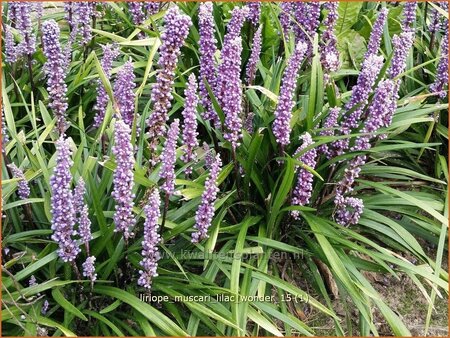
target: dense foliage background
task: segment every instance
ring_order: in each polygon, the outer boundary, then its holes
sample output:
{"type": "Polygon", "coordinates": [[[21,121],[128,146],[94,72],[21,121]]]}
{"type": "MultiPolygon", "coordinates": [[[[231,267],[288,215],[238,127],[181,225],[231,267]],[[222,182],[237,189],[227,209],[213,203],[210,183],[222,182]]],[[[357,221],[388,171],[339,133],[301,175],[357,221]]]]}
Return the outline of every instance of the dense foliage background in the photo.
{"type": "MultiPolygon", "coordinates": [[[[168,125],[177,117],[183,122],[182,112],[187,103],[185,95],[189,74],[195,74],[200,84],[198,2],[163,3],[140,25],[135,25],[127,3],[96,3],[95,14],[88,20],[92,27],[92,39],[85,43],[80,33],[73,38],[62,3],[44,2],[42,15],[33,9],[32,33],[36,35],[36,52],[8,63],[3,33],[2,106],[4,115],[2,171],[2,334],[6,336],[37,335],[134,336],[151,335],[308,335],[323,334],[315,319],[331,322],[329,335],[411,335],[411,329],[378,290],[386,277],[411,283],[427,305],[422,335],[427,333],[437,302],[445,302],[448,292],[448,272],[443,268],[447,254],[448,208],[448,96],[440,97],[429,88],[436,81],[448,14],[439,3],[419,2],[414,23],[414,43],[407,57],[393,122],[380,130],[368,150],[348,151],[328,159],[318,146],[349,137],[339,135],[339,126],[329,137],[321,134],[331,107],[344,107],[358,79],[374,22],[383,7],[389,10],[379,52],[386,62],[376,80],[383,79],[393,57],[392,36],[402,33],[404,2],[340,2],[335,30],[341,66],[327,80],[319,58],[327,11],[322,4],[318,34],[310,37],[311,53],[301,64],[295,91],[290,143],[280,151],[272,127],[284,71],[295,48],[295,38],[282,33],[283,6],[275,2],[263,2],[257,27],[246,20],[240,33],[242,40],[243,120],[254,117],[235,152],[220,128],[203,119],[203,105],[198,105],[198,162],[185,164],[180,157],[184,149],[178,141],[175,190],[168,200],[161,192],[161,237],[158,276],[154,278],[150,292],[138,284],[145,216],[143,209],[155,186],[161,186],[160,165],[151,166],[152,158],[161,152],[166,139],[161,136],[155,152],[149,146],[146,120],[152,117],[151,93],[158,73],[165,13],[175,5],[193,21],[177,62],[168,125]],[[42,50],[42,24],[53,18],[61,28],[60,45],[70,47],[70,60],[65,77],[68,104],[66,133],[72,152],[72,188],[82,177],[86,184],[85,200],[91,225],[90,254],[94,256],[97,279],[93,282],[77,275],[88,253],[80,240],[81,251],[74,264],[64,263],[57,255],[58,244],[52,239],[51,179],[57,161],[55,144],[59,137],[54,111],[49,106],[48,78],[43,67],[47,59],[42,50]],[[114,232],[114,171],[117,165],[113,152],[116,106],[111,100],[99,127],[93,126],[100,83],[112,98],[116,79],[125,62],[132,61],[136,96],[132,140],[134,146],[134,237],[125,241],[121,234],[114,232]],[[356,225],[344,226],[335,222],[335,188],[353,157],[367,155],[351,194],[363,200],[364,212],[356,225]],[[190,242],[196,215],[210,170],[205,160],[217,152],[222,160],[214,218],[208,232],[210,238],[194,243],[190,242]],[[306,206],[291,206],[290,201],[297,182],[298,164],[313,176],[312,197],[306,206]],[[258,24],[262,25],[262,47],[253,84],[247,86],[245,72],[258,24]],[[275,301],[197,301],[186,296],[225,296],[272,296],[275,301]],[[121,53],[114,59],[110,78],[100,66],[105,44],[116,43],[121,53]],[[21,178],[8,167],[13,162],[23,171],[31,192],[25,200],[18,197],[21,178]],[[318,151],[316,168],[304,167],[299,157],[311,148],[318,151]],[[311,134],[314,144],[296,154],[305,131],[311,134]],[[437,16],[442,24],[432,34],[428,27],[437,16]],[[169,296],[172,302],[141,298],[147,296],[169,296]],[[185,175],[184,168],[193,167],[192,175],[185,175]],[[173,302],[175,296],[185,296],[180,302],[173,302]],[[290,211],[301,212],[296,220],[290,211]]],[[[219,58],[232,9],[245,3],[216,2],[213,9],[219,58]]],[[[222,108],[210,87],[208,91],[216,113],[224,120],[222,108]]],[[[3,4],[3,30],[11,24],[8,4],[3,4]]],[[[20,32],[10,27],[16,42],[20,41],[20,32]]],[[[360,135],[358,129],[350,135],[351,141],[360,135]]]]}

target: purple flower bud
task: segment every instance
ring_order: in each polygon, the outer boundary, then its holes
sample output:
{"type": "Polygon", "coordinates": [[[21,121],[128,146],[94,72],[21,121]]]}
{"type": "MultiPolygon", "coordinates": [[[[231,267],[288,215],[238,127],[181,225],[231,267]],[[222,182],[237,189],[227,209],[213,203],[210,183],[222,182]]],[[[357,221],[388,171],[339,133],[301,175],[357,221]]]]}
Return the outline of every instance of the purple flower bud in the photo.
{"type": "Polygon", "coordinates": [[[49,105],[53,111],[57,119],[57,124],[59,132],[62,134],[68,126],[66,119],[66,111],[68,107],[66,94],[67,92],[67,87],[64,80],[65,76],[65,71],[64,67],[65,63],[65,59],[59,42],[60,30],[55,20],[49,20],[44,22],[42,26],[43,34],[42,38],[43,40],[44,53],[47,59],[44,69],[47,76],[47,89],[49,93],[50,104],[49,105]]]}
{"type": "Polygon", "coordinates": [[[114,95],[119,111],[124,122],[131,128],[133,124],[135,112],[135,101],[136,95],[134,92],[135,86],[135,78],[133,66],[132,62],[128,60],[124,65],[119,71],[117,75],[117,79],[114,86],[114,95]]]}
{"type": "Polygon", "coordinates": [[[91,41],[92,37],[92,19],[94,15],[94,6],[92,2],[79,2],[76,7],[78,20],[79,24],[79,31],[82,37],[81,44],[86,45],[91,41]]]}
{"type": "Polygon", "coordinates": [[[229,89],[228,86],[229,84],[228,79],[230,71],[230,64],[237,64],[239,61],[239,69],[240,67],[241,57],[240,52],[232,57],[237,60],[230,59],[229,55],[233,49],[236,49],[236,39],[240,36],[241,30],[248,12],[248,7],[239,8],[241,7],[233,7],[231,19],[227,26],[227,33],[225,35],[220,57],[221,61],[218,67],[216,87],[215,90],[215,94],[219,103],[223,108],[225,96],[229,89]]]}
{"type": "Polygon", "coordinates": [[[224,138],[232,144],[232,148],[235,149],[239,146],[239,141],[242,137],[242,121],[240,117],[242,110],[242,92],[240,76],[241,62],[242,42],[241,37],[238,37],[225,45],[222,50],[220,69],[218,76],[222,84],[226,84],[225,91],[222,92],[221,99],[222,110],[225,116],[225,125],[224,138]]]}
{"type": "MultiPolygon", "coordinates": [[[[303,206],[308,204],[310,200],[312,192],[313,174],[306,169],[302,167],[296,166],[297,174],[297,184],[293,192],[293,196],[291,202],[292,206],[300,205],[298,206],[303,206]]],[[[317,162],[317,152],[315,148],[309,150],[303,154],[297,159],[310,168],[314,170],[317,162]]],[[[299,138],[304,142],[297,150],[294,156],[295,158],[300,153],[306,148],[310,146],[314,143],[312,139],[310,134],[306,132],[306,133],[299,138]]],[[[291,211],[291,215],[296,219],[300,218],[299,217],[299,211],[291,211]]]]}
{"type": "Polygon", "coordinates": [[[282,146],[289,144],[289,140],[291,128],[290,123],[292,114],[292,110],[295,104],[293,97],[297,82],[298,74],[300,67],[300,65],[305,55],[308,46],[304,42],[299,42],[296,47],[288,62],[288,65],[284,72],[277,105],[275,112],[274,111],[275,119],[273,125],[273,132],[278,143],[282,146]]]}
{"type": "Polygon", "coordinates": [[[219,153],[213,162],[212,162],[209,176],[205,183],[205,189],[202,195],[201,203],[198,209],[197,209],[195,218],[196,222],[194,226],[196,232],[192,233],[192,242],[197,243],[202,240],[209,237],[207,233],[212,221],[214,214],[214,204],[219,190],[217,182],[218,177],[222,164],[219,153]]]}
{"type": "Polygon", "coordinates": [[[134,198],[133,190],[134,182],[133,170],[135,161],[133,153],[133,146],[131,143],[131,129],[123,120],[117,120],[115,124],[115,132],[114,136],[115,144],[112,149],[117,165],[114,171],[114,188],[112,195],[116,203],[114,216],[115,232],[123,232],[125,240],[135,235],[130,231],[136,222],[133,214],[134,198]]]}
{"type": "MultiPolygon", "coordinates": [[[[107,106],[110,99],[103,84],[100,78],[97,82],[97,100],[94,109],[98,112],[94,117],[94,127],[98,128],[102,123],[104,119],[106,112],[107,106]]],[[[102,46],[103,52],[103,57],[101,61],[101,65],[104,72],[108,79],[111,77],[112,63],[119,55],[119,50],[117,44],[109,44],[102,46]]],[[[134,112],[134,106],[133,108],[133,114],[134,112]]]]}
{"type": "MultiPolygon", "coordinates": [[[[196,114],[198,102],[197,89],[197,84],[196,79],[194,74],[189,75],[189,81],[187,89],[185,91],[185,101],[184,110],[182,114],[183,116],[182,138],[184,147],[184,153],[180,159],[186,163],[196,160],[195,148],[199,146],[197,138],[198,134],[197,129],[197,121],[196,114]]],[[[192,171],[192,167],[185,168],[185,172],[188,176],[192,171]]]]}
{"type": "Polygon", "coordinates": [[[387,19],[388,12],[388,8],[382,8],[378,15],[378,16],[373,26],[368,44],[366,53],[364,59],[366,59],[372,54],[376,55],[381,44],[384,27],[387,19]]]}
{"type": "Polygon", "coordinates": [[[442,39],[441,50],[441,57],[438,64],[436,71],[436,75],[435,82],[430,85],[430,91],[435,93],[439,93],[439,97],[442,99],[446,97],[448,91],[444,90],[446,85],[448,89],[448,30],[442,39]]]}
{"type": "Polygon", "coordinates": [[[87,257],[86,261],[82,264],[83,272],[82,271],[83,276],[87,277],[88,278],[93,282],[97,279],[97,275],[95,272],[95,264],[96,258],[93,256],[89,256],[91,257],[87,257]]]}
{"type": "Polygon", "coordinates": [[[147,15],[150,16],[157,14],[159,11],[159,6],[160,6],[159,2],[153,1],[155,2],[150,1],[146,1],[145,3],[144,1],[144,7],[147,12],[147,15]]]}
{"type": "Polygon", "coordinates": [[[209,146],[206,142],[203,142],[203,146],[202,147],[205,154],[204,156],[205,162],[205,167],[206,169],[210,169],[214,160],[214,156],[209,146]]]}
{"type": "Polygon", "coordinates": [[[294,31],[296,38],[296,42],[303,42],[307,44],[308,48],[308,54],[310,54],[312,50],[312,40],[318,28],[320,23],[319,19],[320,15],[320,2],[294,2],[295,10],[295,16],[296,22],[293,23],[294,31]]]}
{"type": "Polygon", "coordinates": [[[393,50],[394,48],[394,54],[392,58],[390,67],[387,72],[390,79],[392,79],[398,76],[405,70],[406,66],[406,59],[410,49],[413,43],[414,33],[412,32],[404,32],[399,35],[395,35],[392,40],[393,50]]]}
{"type": "Polygon", "coordinates": [[[143,3],[141,2],[128,2],[128,9],[131,15],[133,23],[136,25],[140,25],[144,22],[145,18],[144,12],[143,9],[143,3]]]}
{"type": "Polygon", "coordinates": [[[280,12],[279,19],[281,27],[283,32],[284,37],[288,42],[289,38],[289,34],[291,29],[292,24],[291,19],[291,14],[293,11],[293,2],[281,2],[280,5],[280,12]]]}
{"type": "MultiPolygon", "coordinates": [[[[334,136],[335,131],[334,131],[338,126],[338,119],[341,111],[341,107],[335,107],[331,108],[327,117],[323,125],[324,130],[320,132],[320,136],[334,136]]],[[[327,144],[323,144],[318,148],[319,152],[323,153],[328,159],[332,159],[333,155],[329,148],[327,144]]]]}
{"type": "Polygon", "coordinates": [[[29,287],[30,287],[38,285],[37,281],[34,275],[31,275],[29,282],[29,287]]]}
{"type": "Polygon", "coordinates": [[[4,106],[2,106],[2,117],[1,115],[2,123],[2,130],[1,137],[2,151],[5,151],[7,143],[9,142],[9,139],[7,127],[5,121],[4,110],[4,106]]]}
{"type": "Polygon", "coordinates": [[[179,119],[175,119],[170,126],[167,137],[162,154],[162,165],[159,174],[160,178],[164,178],[164,182],[161,188],[167,195],[173,194],[175,187],[175,174],[176,152],[177,141],[179,133],[179,119]]]}
{"type": "Polygon", "coordinates": [[[41,310],[41,312],[44,316],[47,312],[49,307],[49,303],[48,300],[45,300],[43,304],[41,310]]]}
{"type": "Polygon", "coordinates": [[[339,205],[339,206],[336,210],[336,216],[335,214],[336,222],[345,226],[353,225],[358,223],[361,215],[363,212],[364,205],[362,200],[358,198],[350,197],[345,197],[339,205]]]}
{"type": "Polygon", "coordinates": [[[324,73],[325,82],[327,83],[331,80],[329,74],[338,70],[340,66],[339,53],[337,49],[337,38],[334,32],[334,28],[336,24],[338,16],[337,10],[338,8],[338,2],[326,2],[323,7],[329,11],[324,22],[325,30],[321,36],[320,49],[320,58],[322,65],[324,73]]]}
{"type": "Polygon", "coordinates": [[[253,39],[253,43],[250,57],[247,65],[246,72],[246,76],[247,84],[250,85],[253,83],[255,77],[256,71],[257,62],[258,62],[260,57],[262,44],[262,26],[260,26],[256,32],[253,39]]]}
{"type": "Polygon", "coordinates": [[[167,12],[165,16],[165,29],[161,36],[162,44],[159,49],[159,57],[158,64],[161,68],[158,72],[156,78],[156,82],[152,89],[151,98],[153,105],[153,112],[147,121],[149,128],[149,143],[152,150],[156,150],[157,141],[158,137],[165,136],[166,129],[165,124],[168,117],[168,112],[171,107],[172,94],[171,93],[174,82],[175,70],[179,55],[181,54],[181,48],[188,35],[190,26],[192,25],[192,21],[188,16],[181,13],[177,6],[172,6],[167,12]]]}
{"type": "Polygon", "coordinates": [[[68,140],[64,138],[64,134],[62,134],[56,144],[57,155],[56,160],[56,166],[50,180],[51,192],[51,210],[52,216],[51,223],[51,227],[54,232],[51,238],[59,244],[58,255],[65,262],[73,262],[80,251],[73,237],[77,233],[74,229],[75,219],[75,213],[73,205],[73,199],[71,187],[72,176],[70,170],[73,163],[71,158],[72,152],[70,149],[68,140]]]}
{"type": "Polygon", "coordinates": [[[6,62],[11,64],[17,61],[18,56],[18,52],[17,47],[15,44],[14,37],[10,26],[6,25],[4,26],[5,38],[5,60],[6,62]]]}
{"type": "Polygon", "coordinates": [[[139,272],[140,276],[137,283],[145,288],[150,289],[152,284],[152,279],[157,276],[157,263],[160,258],[158,247],[161,241],[161,237],[158,232],[159,228],[158,219],[161,215],[160,208],[161,201],[160,200],[159,190],[156,188],[150,196],[147,204],[144,208],[146,219],[144,223],[144,238],[142,242],[142,248],[143,246],[142,254],[143,258],[140,264],[143,268],[139,272]]]}
{"type": "Polygon", "coordinates": [[[216,83],[216,68],[214,59],[214,55],[217,49],[216,44],[217,42],[214,36],[215,30],[214,26],[213,7],[212,2],[200,3],[198,21],[199,19],[199,30],[200,38],[199,42],[200,60],[200,77],[199,82],[201,102],[204,108],[203,117],[206,120],[210,120],[216,125],[218,125],[220,121],[216,113],[213,108],[209,93],[204,82],[205,81],[209,84],[210,88],[214,90],[216,83]]]}
{"type": "MultiPolygon", "coordinates": [[[[446,29],[446,28],[448,24],[448,18],[442,16],[438,10],[434,8],[430,8],[429,10],[430,16],[430,22],[428,26],[428,29],[431,34],[433,34],[437,32],[442,29],[446,29]]],[[[444,11],[448,12],[448,2],[438,1],[433,3],[444,9],[444,11]]]]}
{"type": "Polygon", "coordinates": [[[411,26],[413,26],[416,20],[416,15],[417,3],[416,1],[412,1],[410,2],[406,2],[404,6],[403,15],[403,20],[401,25],[404,32],[412,31],[415,29],[411,26]]]}
{"type": "Polygon", "coordinates": [[[251,2],[247,4],[249,10],[247,18],[254,26],[258,26],[260,18],[261,12],[261,3],[259,2],[251,2]]]}
{"type": "Polygon", "coordinates": [[[84,181],[80,176],[80,178],[74,192],[74,206],[76,213],[78,217],[78,222],[79,226],[77,231],[79,235],[83,242],[87,244],[93,237],[91,231],[91,222],[89,218],[88,210],[88,206],[84,201],[84,195],[86,194],[86,190],[84,181]]]}
{"type": "Polygon", "coordinates": [[[17,47],[17,55],[31,55],[35,52],[36,48],[35,44],[36,42],[36,37],[33,33],[31,18],[32,3],[26,2],[19,2],[15,4],[15,26],[19,32],[21,37],[21,41],[17,47]]]}
{"type": "Polygon", "coordinates": [[[66,19],[69,25],[71,32],[78,29],[78,18],[76,10],[77,3],[76,2],[68,1],[69,2],[64,2],[65,19],[66,19]]]}
{"type": "Polygon", "coordinates": [[[30,193],[30,189],[28,185],[28,183],[22,170],[19,168],[13,163],[12,163],[7,166],[11,169],[11,171],[15,178],[19,179],[18,184],[18,190],[17,192],[20,199],[24,200],[29,198],[30,193]]]}

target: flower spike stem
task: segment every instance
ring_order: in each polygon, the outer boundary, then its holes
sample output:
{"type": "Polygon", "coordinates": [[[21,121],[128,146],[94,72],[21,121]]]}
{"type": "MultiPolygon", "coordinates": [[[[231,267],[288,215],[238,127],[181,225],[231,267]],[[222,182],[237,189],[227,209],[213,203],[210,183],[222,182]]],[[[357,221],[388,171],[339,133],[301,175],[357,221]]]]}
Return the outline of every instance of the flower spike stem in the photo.
{"type": "Polygon", "coordinates": [[[162,233],[165,224],[166,218],[167,213],[169,204],[169,199],[170,195],[166,193],[165,195],[164,206],[162,217],[161,227],[161,231],[162,233]]]}

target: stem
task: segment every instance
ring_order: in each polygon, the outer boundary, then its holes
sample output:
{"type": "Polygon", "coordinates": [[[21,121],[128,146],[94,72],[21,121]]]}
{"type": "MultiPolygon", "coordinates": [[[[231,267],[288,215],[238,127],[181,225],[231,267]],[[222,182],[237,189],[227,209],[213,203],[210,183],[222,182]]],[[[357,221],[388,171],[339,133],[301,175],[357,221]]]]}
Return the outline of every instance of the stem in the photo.
{"type": "Polygon", "coordinates": [[[33,93],[36,93],[35,88],[33,77],[32,66],[32,55],[30,54],[28,54],[28,67],[30,79],[30,83],[31,89],[33,93]]]}
{"type": "Polygon", "coordinates": [[[161,228],[161,232],[162,232],[165,224],[167,212],[168,210],[169,199],[170,195],[167,193],[166,192],[165,197],[164,206],[162,218],[161,228]]]}
{"type": "Polygon", "coordinates": [[[236,150],[233,146],[232,148],[232,160],[234,164],[234,168],[236,179],[237,194],[239,199],[241,199],[241,195],[240,178],[238,164],[236,158],[236,150]]]}

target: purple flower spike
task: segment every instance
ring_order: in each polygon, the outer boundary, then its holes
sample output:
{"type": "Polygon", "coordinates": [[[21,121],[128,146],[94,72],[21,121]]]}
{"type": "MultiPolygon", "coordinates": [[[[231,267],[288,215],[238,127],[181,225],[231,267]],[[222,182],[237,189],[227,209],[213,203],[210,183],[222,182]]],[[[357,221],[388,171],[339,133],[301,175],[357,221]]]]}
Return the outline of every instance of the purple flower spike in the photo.
{"type": "Polygon", "coordinates": [[[160,6],[159,2],[155,2],[148,1],[144,2],[144,7],[147,12],[147,15],[150,16],[157,14],[159,11],[159,6],[160,6]]]}
{"type": "Polygon", "coordinates": [[[255,77],[256,71],[257,61],[258,63],[261,52],[262,38],[262,26],[260,26],[257,31],[256,31],[253,39],[253,43],[250,57],[247,65],[246,72],[246,76],[247,84],[250,85],[253,83],[255,77]]]}
{"type": "Polygon", "coordinates": [[[73,199],[71,187],[71,182],[72,178],[70,170],[73,163],[71,157],[72,153],[70,149],[68,140],[62,134],[56,144],[56,152],[57,150],[56,165],[53,174],[50,180],[51,192],[51,210],[52,216],[51,223],[51,227],[54,232],[51,238],[59,244],[58,255],[65,262],[73,262],[80,251],[73,237],[77,233],[74,229],[75,219],[75,214],[73,204],[73,199]]]}
{"type": "Polygon", "coordinates": [[[196,216],[195,217],[196,223],[194,227],[197,231],[192,234],[192,242],[197,243],[202,240],[209,237],[207,233],[212,221],[214,214],[214,204],[219,190],[218,186],[217,181],[220,171],[222,164],[219,154],[217,154],[213,162],[212,162],[209,176],[205,183],[205,189],[202,195],[201,203],[199,207],[196,212],[196,216]]]}
{"type": "Polygon", "coordinates": [[[223,47],[221,58],[222,59],[220,77],[222,83],[226,85],[226,89],[221,97],[221,101],[223,112],[225,116],[225,125],[224,138],[231,143],[233,149],[236,149],[239,145],[239,141],[242,137],[242,121],[240,117],[242,110],[242,92],[240,76],[241,62],[242,42],[241,37],[238,37],[223,47]]]}
{"type": "Polygon", "coordinates": [[[345,197],[339,205],[339,206],[336,210],[336,216],[335,214],[336,222],[345,226],[353,225],[358,223],[361,215],[363,212],[364,205],[362,200],[358,198],[350,197],[345,197]]]}
{"type": "Polygon", "coordinates": [[[436,72],[436,78],[434,83],[430,87],[430,91],[435,93],[439,93],[439,97],[442,99],[446,97],[447,93],[444,89],[447,84],[448,87],[448,33],[447,31],[442,40],[441,51],[441,55],[436,72]]]}
{"type": "Polygon", "coordinates": [[[295,10],[295,18],[296,22],[293,23],[294,31],[296,38],[296,42],[305,42],[308,46],[308,54],[310,54],[312,50],[312,40],[318,28],[320,23],[319,19],[320,15],[320,2],[294,2],[295,10]]]}
{"type": "Polygon", "coordinates": [[[416,20],[416,16],[417,2],[415,1],[405,2],[403,13],[403,20],[401,25],[404,32],[412,31],[415,29],[411,26],[413,26],[416,20]]]}
{"type": "MultiPolygon", "coordinates": [[[[160,56],[157,64],[161,67],[156,77],[156,82],[152,90],[151,97],[153,104],[153,112],[147,121],[149,127],[150,149],[156,150],[158,136],[165,136],[166,130],[165,124],[168,117],[168,112],[171,107],[172,94],[171,93],[174,81],[175,70],[179,55],[181,54],[181,48],[188,35],[190,26],[192,25],[192,21],[188,16],[181,13],[177,6],[173,6],[167,12],[165,16],[165,29],[161,36],[162,44],[159,49],[160,56]]],[[[154,165],[157,160],[152,160],[154,165]]]]}
{"type": "Polygon", "coordinates": [[[66,94],[67,92],[67,86],[64,81],[65,75],[65,71],[64,67],[65,63],[65,57],[63,53],[59,42],[60,30],[55,20],[49,20],[44,22],[42,26],[43,32],[42,40],[43,40],[44,53],[47,59],[44,69],[48,78],[47,83],[47,89],[49,93],[50,104],[49,105],[53,111],[57,119],[57,124],[60,134],[62,134],[68,126],[66,119],[66,111],[68,107],[66,94]]]}
{"type": "Polygon", "coordinates": [[[286,41],[289,41],[289,36],[292,24],[291,15],[291,14],[293,10],[293,2],[281,2],[280,7],[280,12],[279,19],[283,34],[286,41]]]}
{"type": "Polygon", "coordinates": [[[124,65],[119,71],[117,75],[117,79],[114,86],[114,96],[123,121],[131,128],[133,124],[135,112],[135,102],[136,94],[134,93],[135,83],[135,78],[133,66],[131,61],[127,61],[124,65]]]}
{"type": "Polygon", "coordinates": [[[175,119],[170,126],[167,136],[162,155],[162,165],[160,171],[159,176],[165,180],[161,188],[168,196],[174,193],[175,187],[175,174],[176,152],[177,141],[179,133],[179,119],[175,119]]]}
{"type": "Polygon", "coordinates": [[[116,203],[114,216],[115,232],[123,232],[125,240],[134,236],[131,230],[135,223],[135,219],[133,214],[134,198],[133,190],[134,182],[133,170],[135,161],[133,154],[133,146],[131,143],[131,129],[123,120],[117,120],[115,124],[115,132],[114,136],[115,144],[111,150],[115,156],[117,166],[114,171],[114,188],[112,195],[116,203]]]}
{"type": "Polygon", "coordinates": [[[95,272],[95,264],[96,258],[93,256],[89,256],[91,257],[87,257],[86,261],[82,264],[83,272],[83,276],[84,276],[88,278],[93,282],[97,279],[97,275],[95,272]]]}
{"type": "Polygon", "coordinates": [[[49,307],[49,303],[48,300],[45,300],[43,304],[41,310],[41,312],[44,316],[47,312],[49,307]]]}
{"type": "Polygon", "coordinates": [[[19,179],[18,184],[18,190],[17,192],[20,199],[24,200],[29,198],[30,193],[30,189],[28,185],[28,183],[22,170],[19,168],[13,163],[12,163],[7,166],[11,169],[11,171],[14,177],[19,179]]]}
{"type": "Polygon", "coordinates": [[[160,258],[158,247],[161,241],[161,237],[158,232],[159,228],[158,219],[161,215],[160,210],[161,199],[160,201],[159,189],[155,189],[150,196],[148,203],[144,208],[144,212],[146,216],[146,219],[144,223],[144,239],[141,244],[143,248],[142,253],[143,259],[140,263],[143,269],[139,271],[140,276],[137,283],[145,288],[150,289],[152,284],[152,279],[157,276],[157,263],[160,258]]]}
{"type": "Polygon", "coordinates": [[[364,59],[366,59],[372,54],[376,55],[380,46],[382,38],[384,28],[387,18],[388,12],[388,8],[383,8],[379,13],[377,18],[373,26],[368,44],[366,53],[364,59]]]}
{"type": "MultiPolygon", "coordinates": [[[[294,206],[303,206],[308,204],[310,200],[312,192],[313,174],[306,169],[302,167],[297,167],[297,184],[293,192],[293,195],[291,203],[294,206]]],[[[303,164],[311,168],[311,169],[315,169],[316,164],[317,160],[317,151],[313,148],[300,156],[299,159],[303,164]]],[[[306,148],[314,143],[309,133],[306,133],[299,138],[304,142],[297,150],[294,157],[301,152],[306,148]]],[[[299,211],[295,210],[290,213],[295,219],[299,219],[299,211]]]]}
{"type": "Polygon", "coordinates": [[[87,244],[93,237],[91,233],[91,222],[89,218],[88,210],[88,206],[84,201],[84,196],[86,193],[85,183],[83,179],[80,178],[75,189],[74,194],[74,206],[76,213],[78,217],[78,222],[79,226],[78,229],[78,233],[83,242],[87,244]]]}
{"type": "Polygon", "coordinates": [[[5,36],[5,56],[6,56],[5,60],[6,62],[11,64],[17,61],[18,55],[17,47],[16,46],[14,41],[14,37],[10,26],[6,25],[4,26],[5,36]]]}
{"type": "Polygon", "coordinates": [[[81,43],[83,45],[87,45],[91,41],[92,37],[92,19],[94,15],[94,6],[92,2],[79,2],[76,7],[80,33],[82,38],[81,43]]]}
{"type": "Polygon", "coordinates": [[[282,80],[282,84],[279,95],[278,103],[274,114],[275,118],[273,125],[273,131],[277,141],[282,146],[286,146],[289,142],[291,128],[290,123],[292,114],[292,110],[295,104],[293,97],[297,81],[300,65],[305,55],[308,46],[304,42],[299,42],[294,52],[289,59],[287,68],[284,72],[282,80]]]}
{"type": "Polygon", "coordinates": [[[329,83],[331,79],[329,74],[338,70],[340,66],[339,53],[337,49],[337,38],[334,32],[334,28],[336,24],[338,16],[337,10],[338,8],[338,2],[326,2],[323,7],[328,10],[328,14],[324,22],[325,30],[321,37],[320,47],[320,58],[324,72],[325,83],[329,83]]]}
{"type": "Polygon", "coordinates": [[[35,52],[36,48],[36,37],[33,33],[32,23],[31,18],[31,13],[33,4],[28,2],[22,2],[16,4],[17,8],[17,18],[16,27],[20,33],[22,39],[17,48],[20,55],[31,55],[35,52]]]}
{"type": "Polygon", "coordinates": [[[258,26],[260,18],[261,12],[261,3],[259,2],[251,2],[247,4],[249,10],[247,18],[254,26],[258,26]]]}
{"type": "Polygon", "coordinates": [[[211,120],[216,126],[220,122],[218,116],[214,110],[204,80],[208,83],[211,89],[215,89],[216,79],[216,69],[214,55],[217,49],[216,44],[217,42],[214,36],[215,30],[214,26],[213,7],[212,2],[206,2],[199,5],[199,29],[200,39],[199,43],[200,57],[200,77],[199,82],[201,101],[204,108],[203,117],[206,120],[211,120]]]}
{"type": "MultiPolygon", "coordinates": [[[[184,153],[180,158],[186,163],[197,160],[196,159],[195,149],[199,146],[197,138],[198,134],[197,129],[197,121],[196,114],[198,102],[197,89],[197,84],[196,79],[194,74],[189,75],[189,81],[187,89],[185,91],[185,102],[183,114],[183,119],[182,138],[184,147],[184,153]]],[[[186,176],[192,173],[192,166],[185,169],[186,176]]]]}
{"type": "MultiPolygon", "coordinates": [[[[100,78],[97,82],[97,100],[94,109],[98,112],[94,117],[94,127],[98,128],[102,123],[104,119],[106,112],[107,106],[109,101],[109,97],[103,84],[100,78]]],[[[117,44],[109,44],[102,46],[103,52],[103,57],[101,61],[101,65],[104,72],[108,79],[111,77],[112,63],[119,55],[119,50],[117,44]]],[[[134,114],[134,108],[133,111],[134,114]]]]}
{"type": "Polygon", "coordinates": [[[409,32],[404,32],[399,35],[395,35],[392,40],[393,50],[394,48],[394,54],[392,58],[390,67],[387,72],[389,78],[393,79],[401,74],[405,70],[406,66],[406,59],[410,49],[413,43],[414,35],[413,31],[407,31],[409,32]]]}
{"type": "Polygon", "coordinates": [[[145,18],[143,8],[143,3],[141,2],[128,2],[128,9],[131,15],[133,23],[136,25],[140,25],[144,22],[145,18]]]}
{"type": "MultiPolygon", "coordinates": [[[[341,107],[335,107],[330,109],[329,113],[323,125],[324,130],[320,132],[320,136],[334,136],[335,133],[334,128],[335,130],[338,126],[338,119],[341,111],[341,107]]],[[[333,155],[329,148],[327,144],[323,144],[318,148],[319,152],[323,153],[328,159],[332,159],[333,155]]]]}

